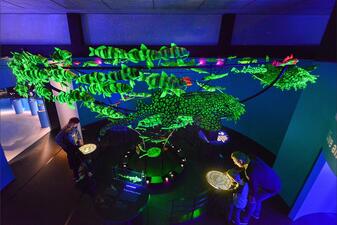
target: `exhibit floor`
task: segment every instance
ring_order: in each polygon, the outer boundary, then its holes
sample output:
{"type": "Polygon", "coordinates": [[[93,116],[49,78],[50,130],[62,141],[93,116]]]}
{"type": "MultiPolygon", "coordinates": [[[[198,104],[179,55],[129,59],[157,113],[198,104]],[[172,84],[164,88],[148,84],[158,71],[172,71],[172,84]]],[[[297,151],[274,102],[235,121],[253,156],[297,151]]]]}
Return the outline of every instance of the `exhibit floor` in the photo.
{"type": "Polygon", "coordinates": [[[6,159],[11,163],[11,161],[28,147],[45,135],[50,131],[50,128],[41,128],[40,122],[38,116],[32,116],[30,111],[25,111],[20,114],[15,114],[14,110],[1,110],[0,113],[1,124],[0,129],[0,141],[4,151],[6,159]]]}
{"type": "MultiPolygon", "coordinates": [[[[72,179],[72,173],[68,167],[65,153],[54,143],[53,133],[47,135],[21,154],[17,158],[11,165],[16,179],[1,192],[1,225],[25,225],[29,224],[44,225],[95,225],[110,224],[95,211],[94,202],[85,185],[75,185],[72,179]]],[[[227,130],[232,140],[222,147],[210,147],[198,139],[196,131],[192,128],[178,133],[176,138],[182,147],[189,148],[185,171],[181,175],[173,184],[153,192],[150,196],[147,206],[138,220],[128,224],[144,224],[163,225],[167,224],[173,200],[192,197],[206,190],[210,191],[212,197],[210,205],[202,215],[194,220],[192,224],[206,224],[219,225],[225,224],[224,205],[222,199],[205,183],[205,173],[210,169],[224,169],[232,166],[227,158],[232,150],[247,149],[260,156],[269,163],[273,162],[273,156],[260,146],[249,139],[233,131],[227,130]]],[[[117,163],[124,152],[123,144],[130,144],[127,140],[119,138],[115,140],[110,140],[112,144],[110,148],[102,150],[97,156],[96,177],[97,182],[103,184],[110,179],[110,168],[117,163]]],[[[261,219],[252,221],[250,225],[289,225],[294,224],[287,218],[288,208],[279,196],[266,201],[261,219]]],[[[94,127],[87,127],[83,132],[86,142],[94,142],[97,131],[94,127]]]]}

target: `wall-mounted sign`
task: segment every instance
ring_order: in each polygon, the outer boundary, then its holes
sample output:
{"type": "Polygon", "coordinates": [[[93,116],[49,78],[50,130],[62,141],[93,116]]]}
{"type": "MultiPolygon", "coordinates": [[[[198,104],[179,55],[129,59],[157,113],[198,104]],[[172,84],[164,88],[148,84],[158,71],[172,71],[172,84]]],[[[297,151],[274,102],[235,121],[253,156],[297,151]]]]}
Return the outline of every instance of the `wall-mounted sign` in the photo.
{"type": "Polygon", "coordinates": [[[337,138],[336,123],[334,123],[332,127],[329,131],[325,141],[325,143],[323,147],[324,156],[330,167],[337,177],[337,138]]]}

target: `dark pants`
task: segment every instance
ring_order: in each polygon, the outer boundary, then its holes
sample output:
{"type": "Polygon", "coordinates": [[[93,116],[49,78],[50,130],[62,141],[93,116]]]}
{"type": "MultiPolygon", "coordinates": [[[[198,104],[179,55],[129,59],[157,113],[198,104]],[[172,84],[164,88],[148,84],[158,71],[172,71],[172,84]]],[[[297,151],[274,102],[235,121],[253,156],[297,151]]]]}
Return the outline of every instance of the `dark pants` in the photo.
{"type": "Polygon", "coordinates": [[[240,217],[242,210],[242,209],[235,207],[236,206],[232,203],[230,206],[227,221],[228,219],[228,224],[231,224],[231,221],[235,221],[233,222],[238,223],[240,222],[240,217]]]}
{"type": "Polygon", "coordinates": [[[252,216],[256,217],[260,217],[261,210],[262,206],[262,202],[276,195],[279,192],[268,192],[264,190],[260,189],[258,193],[254,196],[248,198],[248,201],[246,210],[244,218],[243,217],[242,222],[249,222],[249,221],[252,216]]]}
{"type": "Polygon", "coordinates": [[[81,162],[78,156],[74,153],[68,153],[67,151],[68,166],[69,164],[70,169],[74,170],[73,171],[73,175],[75,179],[78,179],[79,178],[79,174],[78,172],[81,162]]]}

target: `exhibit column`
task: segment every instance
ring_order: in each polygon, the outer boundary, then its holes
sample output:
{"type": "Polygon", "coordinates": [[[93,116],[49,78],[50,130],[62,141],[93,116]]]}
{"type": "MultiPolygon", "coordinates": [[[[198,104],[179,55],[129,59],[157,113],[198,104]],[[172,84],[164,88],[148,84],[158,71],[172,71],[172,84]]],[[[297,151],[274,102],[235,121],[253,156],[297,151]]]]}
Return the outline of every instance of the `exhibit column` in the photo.
{"type": "Polygon", "coordinates": [[[20,114],[23,113],[24,109],[20,98],[18,99],[12,99],[12,103],[16,114],[20,114]]]}

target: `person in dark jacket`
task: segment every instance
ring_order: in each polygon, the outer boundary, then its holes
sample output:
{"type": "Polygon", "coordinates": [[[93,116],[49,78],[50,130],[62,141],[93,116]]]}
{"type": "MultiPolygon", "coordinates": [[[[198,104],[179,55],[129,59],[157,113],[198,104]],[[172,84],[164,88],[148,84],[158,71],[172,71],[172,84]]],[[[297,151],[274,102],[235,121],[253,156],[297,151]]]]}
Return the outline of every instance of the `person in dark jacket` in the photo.
{"type": "Polygon", "coordinates": [[[55,140],[58,145],[67,153],[67,157],[69,166],[73,171],[74,178],[75,182],[79,182],[80,180],[84,178],[84,177],[79,175],[79,171],[78,171],[81,164],[81,161],[79,155],[79,149],[78,151],[79,146],[83,145],[83,142],[77,127],[80,121],[77,117],[72,117],[69,121],[67,125],[61,129],[61,130],[56,136],[55,140]]]}
{"type": "Polygon", "coordinates": [[[261,211],[262,203],[264,201],[279,193],[281,189],[281,184],[280,179],[273,169],[267,165],[264,161],[257,157],[250,157],[244,153],[238,151],[231,153],[231,157],[234,163],[239,167],[245,170],[246,177],[248,181],[249,189],[249,194],[247,207],[245,216],[242,219],[240,224],[243,225],[248,224],[251,217],[259,219],[261,211]]]}

